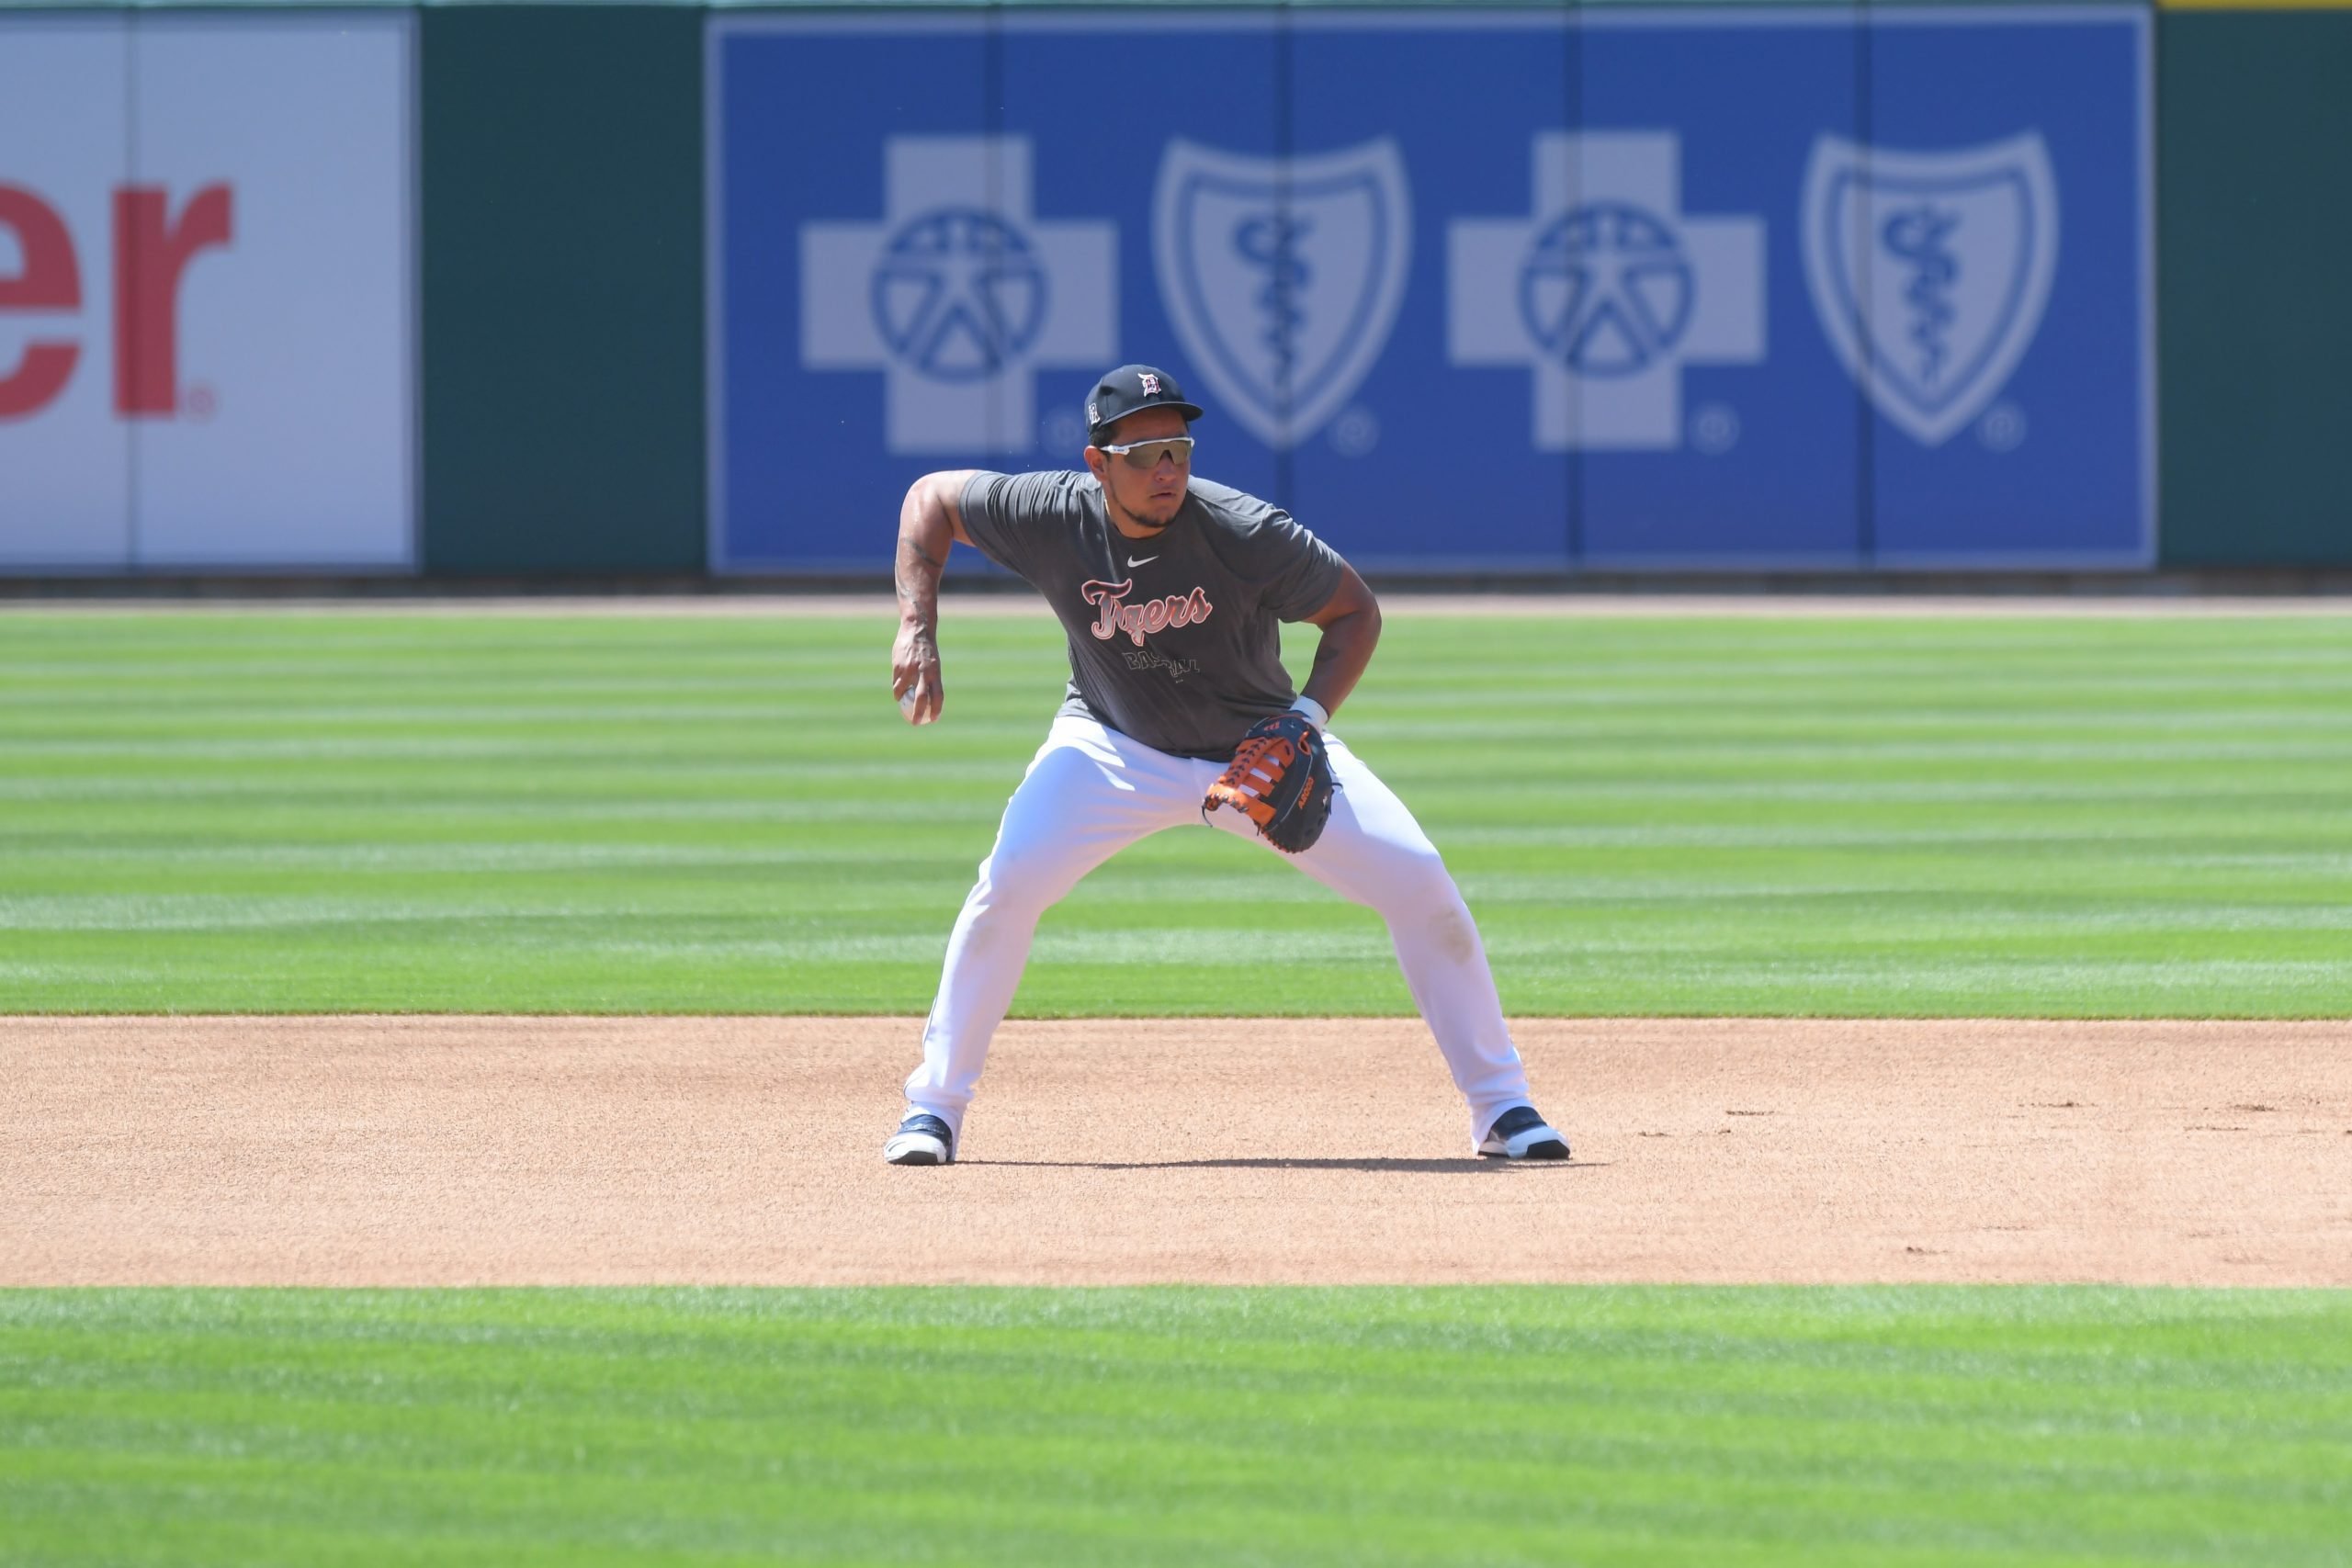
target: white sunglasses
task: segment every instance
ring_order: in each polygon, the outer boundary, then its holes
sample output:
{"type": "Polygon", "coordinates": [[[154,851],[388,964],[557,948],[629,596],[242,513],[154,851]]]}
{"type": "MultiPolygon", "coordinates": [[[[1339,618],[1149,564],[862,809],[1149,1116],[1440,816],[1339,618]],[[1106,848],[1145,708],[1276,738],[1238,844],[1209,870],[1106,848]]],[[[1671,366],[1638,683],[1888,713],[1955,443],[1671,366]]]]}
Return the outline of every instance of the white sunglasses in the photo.
{"type": "Polygon", "coordinates": [[[1121,457],[1133,468],[1147,471],[1156,468],[1163,457],[1170,457],[1181,468],[1188,467],[1195,438],[1185,435],[1135,443],[1102,446],[1098,449],[1105,453],[1121,457]]]}

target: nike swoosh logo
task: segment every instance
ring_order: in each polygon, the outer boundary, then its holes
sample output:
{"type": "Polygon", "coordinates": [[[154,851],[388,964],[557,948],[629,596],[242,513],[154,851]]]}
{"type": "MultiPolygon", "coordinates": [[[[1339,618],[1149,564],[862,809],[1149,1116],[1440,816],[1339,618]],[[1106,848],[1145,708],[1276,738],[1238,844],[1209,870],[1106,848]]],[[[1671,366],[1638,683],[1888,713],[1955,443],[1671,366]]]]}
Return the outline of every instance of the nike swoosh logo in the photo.
{"type": "Polygon", "coordinates": [[[1127,564],[1131,570],[1158,559],[1159,556],[1156,556],[1146,558],[1128,558],[1127,564]]]}

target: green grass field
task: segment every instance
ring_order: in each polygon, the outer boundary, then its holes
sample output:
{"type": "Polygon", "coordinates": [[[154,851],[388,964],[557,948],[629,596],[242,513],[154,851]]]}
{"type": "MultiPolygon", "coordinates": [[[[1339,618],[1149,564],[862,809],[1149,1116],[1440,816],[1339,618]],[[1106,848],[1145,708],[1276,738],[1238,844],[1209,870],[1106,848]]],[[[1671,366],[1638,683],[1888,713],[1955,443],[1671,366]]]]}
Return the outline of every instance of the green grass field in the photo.
{"type": "Polygon", "coordinates": [[[1974,1290],[210,1292],[0,1292],[0,1556],[14,1564],[635,1563],[1360,1564],[2149,1562],[2290,1565],[2352,1562],[2352,1299],[2341,1293],[1974,1290]]]}
{"type": "MultiPolygon", "coordinates": [[[[2094,1290],[1589,1289],[386,1292],[0,1291],[0,1563],[2352,1563],[2352,1294],[2094,1290]]],[[[213,613],[0,614],[0,1011],[922,1011],[954,911],[1059,691],[1059,635],[1044,621],[961,618],[948,608],[949,720],[910,732],[887,699],[884,619],[213,613]]],[[[1466,888],[1514,1013],[2346,1017],[2352,998],[2352,619],[1396,619],[1341,731],[1422,816],[1466,888]]],[[[1409,1011],[1379,925],[1250,847],[1204,832],[1163,835],[1113,863],[1047,918],[1016,1011],[1035,1014],[1409,1011]]]]}
{"type": "MultiPolygon", "coordinates": [[[[951,706],[944,725],[911,732],[887,698],[887,619],[178,613],[0,615],[0,1011],[922,1011],[951,919],[1060,690],[1060,634],[1043,619],[944,622],[951,706]]],[[[2352,619],[1441,619],[1397,615],[1340,730],[1422,817],[1478,912],[1508,1010],[1523,1014],[2346,1016],[2352,998],[2352,619]]],[[[1204,831],[1163,834],[1113,861],[1046,919],[1016,1012],[1031,1015],[1410,1012],[1381,926],[1262,852],[1204,831]],[[1274,953],[1283,987],[1239,984],[1274,953]]]]}

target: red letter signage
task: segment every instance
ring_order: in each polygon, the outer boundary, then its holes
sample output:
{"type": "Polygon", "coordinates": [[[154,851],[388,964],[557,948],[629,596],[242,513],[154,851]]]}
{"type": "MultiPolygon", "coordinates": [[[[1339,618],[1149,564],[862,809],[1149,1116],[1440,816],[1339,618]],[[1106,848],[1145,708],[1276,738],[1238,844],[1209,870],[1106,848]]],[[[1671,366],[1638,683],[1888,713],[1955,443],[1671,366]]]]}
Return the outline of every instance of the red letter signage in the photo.
{"type": "MultiPolygon", "coordinates": [[[[43,310],[77,309],[82,301],[78,265],[71,239],[58,212],[30,191],[0,184],[0,222],[14,231],[25,265],[15,277],[0,277],[0,310],[43,310]]],[[[18,366],[0,378],[0,419],[22,417],[43,408],[60,393],[74,371],[81,352],[77,343],[36,341],[28,344],[18,366]]]]}
{"type": "Polygon", "coordinates": [[[183,209],[177,224],[169,221],[167,192],[157,186],[135,186],[119,188],[115,195],[116,292],[116,408],[123,415],[170,415],[177,410],[177,309],[179,284],[188,262],[202,249],[228,244],[232,232],[232,198],[228,186],[216,183],[198,191],[183,209]]]}

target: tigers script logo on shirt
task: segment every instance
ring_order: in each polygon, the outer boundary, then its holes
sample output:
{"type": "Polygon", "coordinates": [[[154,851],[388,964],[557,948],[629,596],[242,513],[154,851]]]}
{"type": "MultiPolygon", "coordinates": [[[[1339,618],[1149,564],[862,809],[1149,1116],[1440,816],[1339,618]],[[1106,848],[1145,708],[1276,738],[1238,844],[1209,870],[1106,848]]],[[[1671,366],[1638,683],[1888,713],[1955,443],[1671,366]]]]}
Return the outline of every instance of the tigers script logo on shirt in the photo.
{"type": "Polygon", "coordinates": [[[1132,578],[1114,584],[1093,580],[1081,585],[1082,601],[1098,608],[1098,620],[1090,629],[1096,638],[1106,641],[1124,632],[1139,648],[1147,635],[1206,621],[1215,607],[1197,586],[1188,594],[1170,595],[1133,604],[1124,602],[1135,586],[1132,578]]]}

